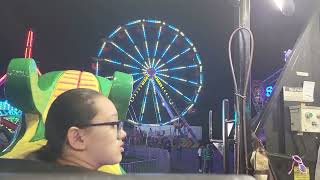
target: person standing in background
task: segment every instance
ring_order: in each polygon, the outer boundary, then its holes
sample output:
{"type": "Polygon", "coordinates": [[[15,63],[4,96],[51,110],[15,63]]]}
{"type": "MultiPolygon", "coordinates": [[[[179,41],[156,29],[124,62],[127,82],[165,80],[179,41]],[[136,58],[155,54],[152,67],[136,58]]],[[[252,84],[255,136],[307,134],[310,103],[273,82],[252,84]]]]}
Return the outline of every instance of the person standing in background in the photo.
{"type": "Polygon", "coordinates": [[[211,173],[212,166],[213,152],[210,146],[210,144],[207,144],[203,151],[203,157],[204,161],[203,172],[206,173],[211,173]]]}
{"type": "Polygon", "coordinates": [[[203,161],[202,163],[203,159],[202,161],[203,157],[202,156],[203,146],[201,145],[200,144],[197,152],[198,162],[199,163],[198,168],[198,172],[202,173],[200,172],[202,172],[202,167],[203,161]]]}

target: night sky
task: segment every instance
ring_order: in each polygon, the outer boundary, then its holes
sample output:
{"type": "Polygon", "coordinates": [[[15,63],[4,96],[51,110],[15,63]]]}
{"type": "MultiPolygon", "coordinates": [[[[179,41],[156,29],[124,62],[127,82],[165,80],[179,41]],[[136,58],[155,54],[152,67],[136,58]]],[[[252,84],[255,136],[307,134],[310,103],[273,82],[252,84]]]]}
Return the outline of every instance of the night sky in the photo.
{"type": "MultiPolygon", "coordinates": [[[[197,104],[195,113],[188,119],[191,124],[207,124],[208,109],[214,109],[215,136],[219,136],[220,132],[221,110],[221,99],[232,97],[232,83],[227,56],[228,41],[230,35],[237,24],[237,10],[231,5],[230,0],[92,0],[88,1],[70,0],[56,0],[52,1],[36,0],[24,1],[10,0],[6,2],[2,1],[0,8],[0,75],[4,74],[11,58],[18,57],[23,57],[27,28],[31,26],[35,33],[35,39],[33,53],[33,58],[38,62],[42,72],[67,69],[74,69],[92,71],[90,65],[101,44],[101,39],[110,33],[118,26],[137,19],[158,19],[174,25],[181,30],[192,40],[201,56],[204,69],[204,85],[197,104]]],[[[254,79],[264,79],[284,64],[282,51],[293,47],[296,40],[302,31],[311,7],[312,1],[296,0],[296,14],[291,17],[285,17],[276,9],[271,0],[252,0],[251,5],[252,9],[251,26],[255,39],[254,61],[252,74],[254,79]]]]}

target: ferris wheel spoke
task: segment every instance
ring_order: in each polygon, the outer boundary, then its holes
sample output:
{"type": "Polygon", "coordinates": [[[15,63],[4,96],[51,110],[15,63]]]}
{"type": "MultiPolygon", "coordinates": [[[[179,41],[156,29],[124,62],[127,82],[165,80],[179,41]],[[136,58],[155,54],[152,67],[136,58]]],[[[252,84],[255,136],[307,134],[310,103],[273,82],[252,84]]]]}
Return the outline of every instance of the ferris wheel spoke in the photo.
{"type": "Polygon", "coordinates": [[[153,56],[153,61],[151,67],[154,67],[155,58],[157,54],[159,43],[160,38],[162,29],[162,26],[160,26],[158,31],[157,38],[157,42],[156,42],[154,51],[153,56]]]}
{"type": "Polygon", "coordinates": [[[154,83],[154,87],[159,98],[160,98],[162,106],[165,108],[171,119],[175,117],[173,112],[172,111],[172,106],[173,102],[171,98],[166,90],[163,86],[159,79],[155,79],[156,83],[154,83]]]}
{"type": "Polygon", "coordinates": [[[192,100],[186,96],[179,90],[173,86],[171,85],[166,81],[160,77],[156,76],[155,77],[159,79],[161,80],[159,81],[161,81],[169,87],[175,92],[179,94],[181,96],[186,100],[188,101],[186,102],[192,102],[192,100]]]}
{"type": "Polygon", "coordinates": [[[113,64],[125,67],[130,69],[141,70],[142,70],[142,69],[136,66],[120,62],[121,61],[108,59],[104,58],[106,59],[99,59],[99,61],[103,61],[104,62],[113,64]]]}
{"type": "Polygon", "coordinates": [[[139,93],[140,91],[148,80],[149,78],[148,74],[147,76],[146,74],[143,78],[133,91],[132,94],[130,102],[134,102],[135,98],[139,93]]]}
{"type": "MultiPolygon", "coordinates": [[[[165,69],[161,69],[156,72],[164,72],[173,71],[182,70],[195,68],[199,67],[199,65],[193,64],[192,65],[184,66],[169,68],[165,69]]],[[[202,70],[202,67],[201,68],[202,70]]]]}
{"type": "Polygon", "coordinates": [[[144,60],[144,58],[141,53],[139,49],[134,41],[129,33],[125,27],[124,30],[127,36],[134,47],[135,49],[138,53],[142,61],[144,60]]]}
{"type": "Polygon", "coordinates": [[[150,67],[150,55],[148,45],[147,36],[145,28],[144,23],[142,23],[142,27],[144,39],[145,46],[147,54],[147,57],[149,64],[150,67]]]}
{"type": "Polygon", "coordinates": [[[195,86],[199,86],[199,83],[198,83],[194,81],[188,80],[174,76],[170,76],[166,74],[158,73],[157,74],[157,75],[170,79],[172,79],[186,84],[195,86]]]}
{"type": "Polygon", "coordinates": [[[158,67],[156,67],[156,70],[164,66],[165,65],[166,65],[173,61],[184,54],[191,50],[190,46],[189,48],[186,49],[182,52],[176,55],[170,59],[166,62],[162,64],[158,67]]]}
{"type": "Polygon", "coordinates": [[[146,68],[144,65],[131,55],[118,45],[112,41],[110,43],[120,51],[126,55],[132,60],[144,68],[146,68]]]}
{"type": "Polygon", "coordinates": [[[160,110],[159,106],[156,92],[155,85],[154,81],[152,79],[153,94],[154,110],[155,108],[156,116],[158,124],[161,123],[162,123],[161,114],[160,115],[160,110]]]}
{"type": "Polygon", "coordinates": [[[105,48],[106,42],[107,41],[104,41],[101,47],[98,52],[97,57],[100,57],[102,53],[104,48],[105,48]]]}
{"type": "Polygon", "coordinates": [[[138,77],[140,76],[136,77],[133,83],[134,84],[138,82],[144,78],[144,76],[142,76],[138,77]]]}
{"type": "Polygon", "coordinates": [[[161,56],[155,65],[156,68],[159,63],[161,61],[168,51],[173,43],[175,42],[178,36],[178,34],[176,34],[170,43],[162,54],[161,56]]]}
{"type": "Polygon", "coordinates": [[[150,80],[149,80],[146,87],[145,93],[142,104],[139,117],[139,121],[142,122],[145,110],[145,106],[147,101],[148,91],[149,93],[150,80]]]}

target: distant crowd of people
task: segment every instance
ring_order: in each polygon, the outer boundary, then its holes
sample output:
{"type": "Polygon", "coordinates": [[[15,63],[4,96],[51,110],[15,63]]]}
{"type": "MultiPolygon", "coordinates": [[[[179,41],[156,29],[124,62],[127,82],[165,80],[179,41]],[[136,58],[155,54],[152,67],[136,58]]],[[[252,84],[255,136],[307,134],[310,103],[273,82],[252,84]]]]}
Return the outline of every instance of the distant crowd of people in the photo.
{"type": "MultiPolygon", "coordinates": [[[[166,134],[165,130],[154,130],[150,127],[148,131],[142,129],[138,127],[131,128],[133,129],[127,131],[127,134],[126,143],[130,145],[146,145],[150,147],[153,147],[167,149],[170,153],[172,148],[173,147],[178,148],[179,146],[183,146],[181,143],[181,139],[185,138],[189,138],[186,134],[182,133],[177,132],[179,131],[173,131],[172,133],[168,133],[166,134]]],[[[183,148],[187,148],[189,147],[185,147],[183,148]]]]}

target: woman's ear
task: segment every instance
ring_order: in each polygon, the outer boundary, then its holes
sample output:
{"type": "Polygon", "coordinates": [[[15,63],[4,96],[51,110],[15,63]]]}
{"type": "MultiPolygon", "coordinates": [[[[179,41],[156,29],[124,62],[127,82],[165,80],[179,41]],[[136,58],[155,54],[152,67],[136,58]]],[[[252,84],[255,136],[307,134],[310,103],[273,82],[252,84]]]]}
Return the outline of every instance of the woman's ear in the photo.
{"type": "Polygon", "coordinates": [[[71,127],[68,129],[67,136],[67,142],[72,149],[80,151],[85,149],[84,136],[84,130],[77,127],[71,127]]]}

